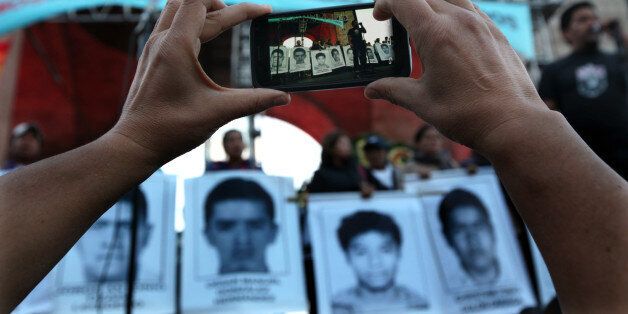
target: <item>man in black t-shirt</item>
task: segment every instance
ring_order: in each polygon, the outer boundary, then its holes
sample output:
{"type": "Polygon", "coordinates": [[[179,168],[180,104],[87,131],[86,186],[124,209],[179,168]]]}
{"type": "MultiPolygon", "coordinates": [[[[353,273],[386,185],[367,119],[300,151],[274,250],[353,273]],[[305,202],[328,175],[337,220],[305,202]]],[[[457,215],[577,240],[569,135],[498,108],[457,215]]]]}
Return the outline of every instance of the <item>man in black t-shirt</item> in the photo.
{"type": "Polygon", "coordinates": [[[618,26],[610,27],[601,24],[592,4],[588,2],[579,2],[568,8],[561,17],[561,28],[564,38],[574,49],[570,55],[547,66],[544,71],[539,87],[539,94],[551,109],[560,111],[589,146],[608,164],[624,177],[628,179],[628,107],[626,91],[626,77],[625,58],[619,54],[609,54],[601,52],[598,48],[598,39],[603,31],[608,31],[617,39],[618,45],[624,45],[618,26]]]}
{"type": "Polygon", "coordinates": [[[367,32],[363,25],[354,20],[352,23],[353,27],[349,30],[347,35],[353,49],[354,66],[356,70],[362,69],[366,64],[366,44],[363,38],[362,34],[367,32]]]}

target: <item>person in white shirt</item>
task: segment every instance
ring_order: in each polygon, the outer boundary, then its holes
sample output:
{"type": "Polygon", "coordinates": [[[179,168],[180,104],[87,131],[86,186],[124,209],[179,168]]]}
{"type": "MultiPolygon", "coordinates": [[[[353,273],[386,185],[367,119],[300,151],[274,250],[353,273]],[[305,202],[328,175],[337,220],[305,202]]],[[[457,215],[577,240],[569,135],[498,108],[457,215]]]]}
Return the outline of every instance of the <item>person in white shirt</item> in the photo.
{"type": "Polygon", "coordinates": [[[388,157],[389,146],[385,139],[376,135],[372,135],[367,138],[363,149],[368,163],[368,166],[361,168],[361,174],[367,182],[373,186],[377,190],[394,190],[401,189],[402,182],[401,181],[402,177],[400,171],[389,162],[388,157]]]}

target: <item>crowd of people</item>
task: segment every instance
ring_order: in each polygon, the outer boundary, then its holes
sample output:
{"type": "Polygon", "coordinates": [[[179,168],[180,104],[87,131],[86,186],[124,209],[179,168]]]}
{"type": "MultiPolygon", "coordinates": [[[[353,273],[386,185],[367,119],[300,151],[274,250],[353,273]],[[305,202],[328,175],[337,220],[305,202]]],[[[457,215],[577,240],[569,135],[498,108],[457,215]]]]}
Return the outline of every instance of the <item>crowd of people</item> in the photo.
{"type": "MultiPolygon", "coordinates": [[[[624,312],[628,308],[626,266],[628,184],[625,179],[628,120],[625,71],[622,56],[603,54],[597,47],[599,36],[608,25],[601,24],[591,3],[576,3],[564,12],[560,29],[575,51],[547,68],[540,85],[540,97],[515,52],[491,20],[469,1],[431,2],[420,0],[377,0],[374,16],[383,20],[396,16],[413,38],[426,70],[424,78],[386,78],[366,86],[365,96],[370,99],[384,99],[408,108],[433,126],[417,131],[415,165],[406,170],[424,173],[434,169],[458,166],[442,148],[442,138],[434,129],[474,149],[490,160],[538,245],[552,275],[563,310],[575,312],[624,312]],[[563,114],[549,110],[542,100],[563,114]],[[473,30],[461,33],[461,27],[473,30]]],[[[199,61],[191,54],[197,42],[211,40],[224,29],[245,19],[270,13],[270,8],[256,5],[229,7],[243,14],[197,14],[203,10],[226,10],[226,6],[213,3],[211,9],[201,0],[171,1],[156,26],[152,37],[142,59],[120,121],[104,136],[78,149],[23,167],[39,158],[43,137],[32,124],[13,130],[9,166],[17,170],[0,178],[0,274],[5,284],[0,285],[0,312],[9,312],[32,289],[110,205],[168,161],[202,143],[211,132],[232,119],[289,103],[289,94],[271,90],[237,90],[218,87],[197,70],[199,61]]],[[[349,137],[337,131],[325,138],[321,165],[308,187],[313,192],[330,189],[367,192],[378,187],[395,188],[395,172],[382,157],[387,147],[381,138],[368,139],[364,149],[370,166],[358,167],[349,137]],[[368,170],[376,183],[368,183],[368,170]]],[[[236,156],[241,147],[234,146],[228,162],[216,169],[254,167],[236,156]]],[[[239,142],[236,134],[223,143],[239,142]]]]}

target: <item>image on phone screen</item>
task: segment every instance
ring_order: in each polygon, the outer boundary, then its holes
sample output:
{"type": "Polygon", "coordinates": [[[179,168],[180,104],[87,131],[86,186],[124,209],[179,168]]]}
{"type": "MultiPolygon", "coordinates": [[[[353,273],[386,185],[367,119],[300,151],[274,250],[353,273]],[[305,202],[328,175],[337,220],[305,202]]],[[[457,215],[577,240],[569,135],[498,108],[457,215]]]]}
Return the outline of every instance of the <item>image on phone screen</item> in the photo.
{"type": "Polygon", "coordinates": [[[339,9],[267,16],[263,22],[258,22],[253,46],[266,46],[259,49],[260,53],[253,60],[253,72],[257,74],[256,80],[260,86],[274,86],[322,88],[338,85],[354,86],[383,77],[409,75],[408,56],[408,43],[407,36],[404,31],[398,43],[393,30],[393,20],[378,21],[373,18],[373,7],[344,7],[339,9]],[[403,59],[399,62],[395,51],[402,51],[403,59]]]}

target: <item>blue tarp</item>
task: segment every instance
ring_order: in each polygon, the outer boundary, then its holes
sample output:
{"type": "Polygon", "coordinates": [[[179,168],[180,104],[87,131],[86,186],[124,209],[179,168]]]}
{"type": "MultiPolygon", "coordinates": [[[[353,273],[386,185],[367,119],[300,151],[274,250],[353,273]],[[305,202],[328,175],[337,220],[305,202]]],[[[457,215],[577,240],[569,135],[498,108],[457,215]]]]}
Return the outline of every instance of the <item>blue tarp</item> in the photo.
{"type": "MultiPolygon", "coordinates": [[[[79,9],[83,9],[108,5],[125,5],[139,8],[143,8],[152,5],[157,9],[161,9],[167,0],[0,0],[0,35],[50,18],[63,13],[79,9]]],[[[480,8],[488,14],[507,37],[517,52],[527,59],[534,59],[534,45],[532,25],[529,6],[524,3],[509,3],[476,1],[480,8]]],[[[272,5],[275,11],[285,11],[372,2],[368,0],[251,0],[246,2],[272,5]]],[[[231,4],[246,1],[238,0],[227,0],[226,3],[231,4]]]]}

